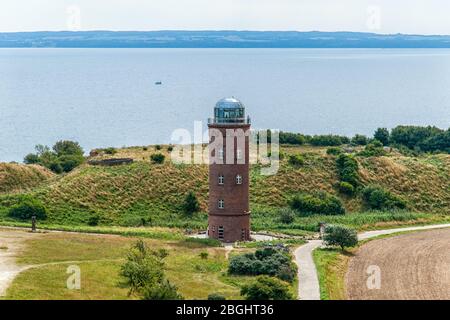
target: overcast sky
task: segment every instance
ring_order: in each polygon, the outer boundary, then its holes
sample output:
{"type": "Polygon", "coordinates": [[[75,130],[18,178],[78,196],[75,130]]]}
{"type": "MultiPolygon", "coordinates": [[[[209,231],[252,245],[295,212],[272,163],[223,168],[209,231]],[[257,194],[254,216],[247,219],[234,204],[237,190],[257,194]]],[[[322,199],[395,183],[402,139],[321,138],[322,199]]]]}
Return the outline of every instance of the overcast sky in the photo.
{"type": "Polygon", "coordinates": [[[313,30],[334,31],[356,31],[385,33],[450,34],[450,0],[444,0],[70,0],[0,0],[0,32],[24,31],[61,30],[203,30],[286,30],[309,31],[313,30]]]}

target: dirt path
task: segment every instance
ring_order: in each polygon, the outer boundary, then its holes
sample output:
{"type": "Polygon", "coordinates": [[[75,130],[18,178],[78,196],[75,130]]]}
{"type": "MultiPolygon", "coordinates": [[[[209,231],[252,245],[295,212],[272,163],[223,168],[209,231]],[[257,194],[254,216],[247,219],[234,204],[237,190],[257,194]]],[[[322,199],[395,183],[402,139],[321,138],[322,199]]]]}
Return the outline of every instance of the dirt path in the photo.
{"type": "Polygon", "coordinates": [[[377,300],[382,299],[407,300],[424,299],[438,300],[443,299],[450,299],[450,229],[440,229],[436,230],[405,234],[389,238],[372,241],[364,245],[357,251],[356,256],[351,259],[348,272],[346,277],[347,297],[351,299],[377,300]],[[380,289],[368,289],[367,282],[369,275],[366,271],[370,266],[378,266],[380,271],[380,289]]]}
{"type": "Polygon", "coordinates": [[[16,263],[16,258],[18,254],[22,249],[24,245],[25,240],[29,239],[29,238],[38,236],[38,234],[34,234],[29,232],[23,231],[14,230],[0,229],[0,297],[5,295],[6,290],[14,278],[21,272],[28,268],[25,266],[18,266],[16,263]]]}

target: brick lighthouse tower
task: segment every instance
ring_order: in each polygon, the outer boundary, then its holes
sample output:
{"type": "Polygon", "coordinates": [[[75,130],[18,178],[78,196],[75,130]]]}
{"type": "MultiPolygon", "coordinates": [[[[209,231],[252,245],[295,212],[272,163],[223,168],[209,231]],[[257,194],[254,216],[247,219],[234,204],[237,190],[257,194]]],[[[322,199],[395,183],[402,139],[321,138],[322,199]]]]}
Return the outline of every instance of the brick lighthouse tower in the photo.
{"type": "Polygon", "coordinates": [[[226,98],[218,101],[214,109],[214,118],[209,120],[208,124],[211,147],[221,135],[222,143],[221,147],[212,148],[210,153],[209,176],[209,204],[208,237],[225,242],[245,241],[250,240],[249,181],[249,140],[250,118],[245,116],[245,107],[240,101],[234,98],[226,98]]]}

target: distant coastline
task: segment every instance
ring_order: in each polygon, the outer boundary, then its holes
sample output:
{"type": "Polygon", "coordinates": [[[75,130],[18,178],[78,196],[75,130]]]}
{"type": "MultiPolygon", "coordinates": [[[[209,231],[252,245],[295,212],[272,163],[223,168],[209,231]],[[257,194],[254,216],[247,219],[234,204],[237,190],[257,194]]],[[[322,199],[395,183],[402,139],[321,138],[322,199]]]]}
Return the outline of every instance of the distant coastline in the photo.
{"type": "Polygon", "coordinates": [[[307,32],[285,31],[80,31],[76,32],[70,31],[44,32],[28,32],[0,33],[0,48],[450,48],[450,35],[417,35],[395,34],[388,35],[384,34],[353,32],[325,32],[315,31],[307,32]]]}

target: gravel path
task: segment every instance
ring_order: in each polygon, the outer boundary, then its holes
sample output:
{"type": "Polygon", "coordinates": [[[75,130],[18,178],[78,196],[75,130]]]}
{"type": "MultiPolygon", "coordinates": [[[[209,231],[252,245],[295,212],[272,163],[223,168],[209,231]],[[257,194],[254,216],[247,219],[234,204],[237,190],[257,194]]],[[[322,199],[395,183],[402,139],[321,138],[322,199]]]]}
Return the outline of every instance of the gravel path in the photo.
{"type": "Polygon", "coordinates": [[[347,295],[348,299],[377,300],[417,300],[437,300],[450,300],[450,229],[435,230],[401,235],[389,238],[372,241],[362,246],[350,261],[346,279],[347,295]],[[379,267],[380,283],[380,288],[368,289],[367,282],[369,275],[367,271],[370,265],[379,267]]]}
{"type": "Polygon", "coordinates": [[[23,266],[18,266],[16,263],[16,257],[24,245],[25,240],[39,235],[24,231],[0,229],[0,297],[5,295],[7,289],[10,284],[17,275],[29,267],[23,266]]]}
{"type": "MultiPolygon", "coordinates": [[[[294,253],[295,257],[295,261],[299,268],[298,273],[299,284],[298,293],[298,299],[303,300],[320,300],[320,290],[318,276],[312,256],[312,251],[322,245],[322,241],[318,240],[313,240],[296,249],[294,253]]],[[[410,227],[393,229],[370,231],[362,233],[358,235],[359,240],[363,240],[379,236],[401,232],[412,231],[447,228],[450,227],[450,224],[443,224],[439,225],[433,225],[417,227],[410,227]]],[[[447,252],[449,245],[450,242],[447,242],[447,252]]],[[[449,269],[449,265],[447,265],[447,269],[449,269]]],[[[385,249],[389,251],[389,248],[385,249]]],[[[364,273],[366,277],[368,276],[364,273]]]]}

